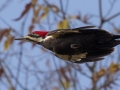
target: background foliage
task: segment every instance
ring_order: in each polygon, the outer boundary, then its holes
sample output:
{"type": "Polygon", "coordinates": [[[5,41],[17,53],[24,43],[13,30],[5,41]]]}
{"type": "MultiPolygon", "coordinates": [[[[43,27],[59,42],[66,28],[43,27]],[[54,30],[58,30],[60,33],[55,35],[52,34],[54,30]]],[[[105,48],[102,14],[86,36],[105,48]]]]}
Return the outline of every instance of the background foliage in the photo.
{"type": "Polygon", "coordinates": [[[0,6],[0,90],[119,90],[120,84],[120,61],[119,46],[115,47],[115,52],[104,59],[106,60],[90,63],[76,64],[61,60],[56,57],[49,51],[40,46],[30,43],[19,41],[14,41],[15,37],[20,37],[26,35],[34,30],[49,30],[49,31],[62,28],[73,28],[82,26],[93,25],[97,27],[97,28],[101,28],[105,29],[110,32],[116,34],[120,34],[120,12],[119,7],[120,1],[118,0],[73,0],[75,1],[69,0],[13,0],[2,0],[0,6]]]}

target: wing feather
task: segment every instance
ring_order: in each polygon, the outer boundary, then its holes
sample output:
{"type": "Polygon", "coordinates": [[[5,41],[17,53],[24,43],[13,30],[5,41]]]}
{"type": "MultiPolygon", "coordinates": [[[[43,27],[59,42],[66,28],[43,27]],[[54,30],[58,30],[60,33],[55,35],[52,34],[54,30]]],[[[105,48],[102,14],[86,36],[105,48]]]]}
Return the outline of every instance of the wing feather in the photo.
{"type": "Polygon", "coordinates": [[[71,29],[62,29],[54,30],[48,33],[47,36],[48,36],[52,35],[57,34],[58,36],[62,34],[62,35],[68,33],[81,33],[84,34],[82,33],[87,34],[95,33],[99,34],[100,32],[101,35],[105,34],[103,35],[108,35],[109,34],[110,36],[110,33],[104,30],[100,29],[95,29],[94,27],[96,26],[84,26],[86,27],[82,27],[71,29]]]}
{"type": "Polygon", "coordinates": [[[93,28],[96,26],[84,26],[86,27],[82,27],[71,29],[62,29],[54,30],[48,33],[47,36],[48,36],[52,35],[56,33],[59,34],[72,33],[80,33],[79,30],[83,30],[93,28]]]}

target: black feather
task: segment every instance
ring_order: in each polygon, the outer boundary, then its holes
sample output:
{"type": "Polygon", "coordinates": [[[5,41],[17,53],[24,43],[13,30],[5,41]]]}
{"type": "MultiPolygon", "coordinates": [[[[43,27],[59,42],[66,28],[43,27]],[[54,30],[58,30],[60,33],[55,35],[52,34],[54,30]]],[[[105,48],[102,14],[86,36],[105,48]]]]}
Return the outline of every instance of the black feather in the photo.
{"type": "MultiPolygon", "coordinates": [[[[104,56],[111,54],[114,50],[114,46],[120,44],[120,40],[118,40],[120,37],[120,35],[115,35],[111,34],[108,32],[104,30],[100,29],[88,29],[91,27],[79,27],[81,28],[69,29],[64,29],[52,31],[52,32],[48,34],[48,36],[52,36],[55,38],[50,38],[50,39],[43,42],[42,43],[43,46],[48,49],[52,51],[57,54],[62,55],[66,55],[70,56],[74,55],[78,55],[86,53],[86,57],[82,57],[77,60],[73,61],[76,63],[88,62],[97,61],[103,59],[104,56]],[[81,59],[80,61],[78,60],[81,59]],[[57,37],[54,37],[55,36],[57,37]]],[[[63,60],[65,59],[63,58],[62,58],[63,60]]]]}

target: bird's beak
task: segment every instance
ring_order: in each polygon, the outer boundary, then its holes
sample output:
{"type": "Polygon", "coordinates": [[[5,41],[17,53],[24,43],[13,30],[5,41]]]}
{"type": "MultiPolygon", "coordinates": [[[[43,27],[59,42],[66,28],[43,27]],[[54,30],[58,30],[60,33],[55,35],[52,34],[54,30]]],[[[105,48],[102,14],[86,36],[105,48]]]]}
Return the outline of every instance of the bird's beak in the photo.
{"type": "Polygon", "coordinates": [[[24,36],[26,37],[17,38],[14,40],[21,40],[25,41],[29,39],[29,36],[24,36]]]}
{"type": "Polygon", "coordinates": [[[20,37],[22,38],[17,38],[14,40],[26,40],[26,38],[24,37],[20,37]]]}

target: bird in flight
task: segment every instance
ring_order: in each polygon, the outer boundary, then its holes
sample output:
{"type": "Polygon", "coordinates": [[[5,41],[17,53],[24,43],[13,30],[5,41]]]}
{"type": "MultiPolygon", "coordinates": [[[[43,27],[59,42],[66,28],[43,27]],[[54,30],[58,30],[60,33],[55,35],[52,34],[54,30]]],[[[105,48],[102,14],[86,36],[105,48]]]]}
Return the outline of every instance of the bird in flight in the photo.
{"type": "Polygon", "coordinates": [[[50,31],[51,32],[45,31],[34,31],[26,36],[21,38],[17,38],[14,40],[21,40],[35,43],[40,45],[49,50],[53,52],[54,55],[61,59],[76,63],[92,62],[97,61],[104,59],[104,56],[111,54],[114,50],[114,47],[119,44],[120,44],[120,39],[119,41],[120,35],[114,35],[104,30],[100,29],[95,29],[94,27],[96,26],[84,26],[86,27],[82,27],[71,29],[61,29],[50,31]]]}

